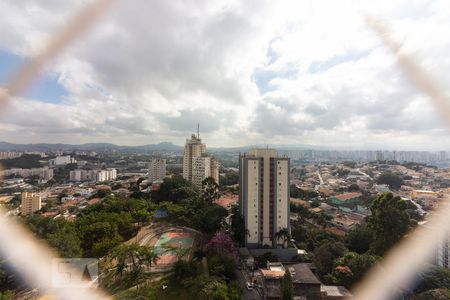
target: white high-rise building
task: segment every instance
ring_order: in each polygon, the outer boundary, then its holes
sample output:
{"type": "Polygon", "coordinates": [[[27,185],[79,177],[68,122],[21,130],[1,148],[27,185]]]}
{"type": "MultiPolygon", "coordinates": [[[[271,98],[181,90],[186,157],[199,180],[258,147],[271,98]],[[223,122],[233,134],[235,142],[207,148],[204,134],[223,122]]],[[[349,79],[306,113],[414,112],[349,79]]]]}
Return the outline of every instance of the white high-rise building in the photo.
{"type": "Polygon", "coordinates": [[[22,196],[21,203],[21,211],[22,215],[27,215],[35,212],[40,210],[41,208],[41,197],[39,193],[25,192],[23,192],[21,196],[22,196]]]}
{"type": "Polygon", "coordinates": [[[109,169],[98,171],[96,180],[99,182],[107,181],[111,181],[116,179],[117,177],[117,171],[118,170],[110,168],[112,169],[109,169]]]}
{"type": "Polygon", "coordinates": [[[193,160],[192,183],[199,188],[201,188],[203,180],[208,177],[213,177],[217,184],[219,181],[219,164],[218,160],[214,157],[204,155],[199,157],[195,157],[193,160]]]}
{"type": "Polygon", "coordinates": [[[70,181],[74,181],[78,182],[83,181],[96,181],[97,179],[97,175],[98,171],[96,170],[89,170],[78,169],[70,171],[70,181]]]}
{"type": "Polygon", "coordinates": [[[202,156],[202,154],[206,153],[206,145],[201,142],[199,135],[192,134],[191,139],[187,139],[184,147],[183,166],[183,178],[189,181],[192,181],[193,167],[193,162],[196,157],[202,156]]]}
{"type": "Polygon", "coordinates": [[[262,247],[266,245],[270,247],[276,247],[284,242],[276,238],[276,233],[283,229],[290,230],[289,218],[290,210],[289,178],[290,160],[286,157],[278,157],[277,151],[273,149],[255,149],[240,156],[240,167],[239,165],[240,181],[239,185],[240,193],[240,211],[244,219],[247,232],[245,243],[247,247],[262,247]]]}
{"type": "Polygon", "coordinates": [[[57,156],[56,158],[52,159],[49,160],[49,166],[53,167],[58,166],[63,166],[68,164],[75,163],[77,162],[75,158],[73,158],[69,155],[65,155],[67,156],[57,156]]]}
{"type": "Polygon", "coordinates": [[[148,179],[150,182],[154,182],[163,181],[166,175],[166,159],[159,158],[155,158],[150,161],[149,166],[149,175],[148,179]]]}
{"type": "Polygon", "coordinates": [[[87,170],[78,169],[70,171],[70,180],[78,182],[83,181],[99,181],[97,182],[115,180],[117,177],[117,170],[115,169],[97,170],[87,170]]]}
{"type": "Polygon", "coordinates": [[[199,133],[196,134],[198,135],[192,134],[191,139],[187,139],[184,149],[183,166],[183,178],[190,181],[199,188],[201,188],[201,184],[204,179],[208,177],[213,177],[217,184],[219,183],[219,163],[217,159],[206,154],[206,145],[202,143],[199,133]]]}

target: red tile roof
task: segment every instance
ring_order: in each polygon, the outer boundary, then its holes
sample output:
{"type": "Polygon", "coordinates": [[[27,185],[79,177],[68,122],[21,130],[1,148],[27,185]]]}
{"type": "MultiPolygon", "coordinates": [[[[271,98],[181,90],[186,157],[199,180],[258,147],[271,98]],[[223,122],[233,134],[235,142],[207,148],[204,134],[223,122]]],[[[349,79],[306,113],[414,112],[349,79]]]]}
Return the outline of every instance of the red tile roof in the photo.
{"type": "Polygon", "coordinates": [[[352,192],[354,193],[350,193],[342,194],[334,196],[336,198],[342,201],[344,201],[355,198],[363,196],[362,195],[362,194],[358,192],[352,192]]]}
{"type": "Polygon", "coordinates": [[[101,202],[101,198],[94,198],[88,201],[89,206],[90,205],[99,204],[97,203],[101,202]]]}
{"type": "Polygon", "coordinates": [[[223,196],[216,201],[216,205],[217,204],[225,208],[226,208],[230,205],[237,202],[238,200],[238,195],[230,194],[223,196]]]}

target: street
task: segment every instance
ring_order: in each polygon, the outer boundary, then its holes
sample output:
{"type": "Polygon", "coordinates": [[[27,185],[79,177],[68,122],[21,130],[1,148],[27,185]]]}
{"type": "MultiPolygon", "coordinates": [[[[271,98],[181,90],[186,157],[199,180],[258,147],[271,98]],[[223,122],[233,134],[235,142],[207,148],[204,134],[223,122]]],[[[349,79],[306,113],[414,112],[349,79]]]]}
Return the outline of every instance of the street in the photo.
{"type": "Polygon", "coordinates": [[[239,283],[240,289],[242,290],[241,299],[248,300],[257,300],[262,299],[262,298],[258,292],[255,287],[253,290],[247,290],[246,286],[246,282],[248,282],[249,281],[246,274],[244,270],[236,270],[237,279],[239,283]]]}

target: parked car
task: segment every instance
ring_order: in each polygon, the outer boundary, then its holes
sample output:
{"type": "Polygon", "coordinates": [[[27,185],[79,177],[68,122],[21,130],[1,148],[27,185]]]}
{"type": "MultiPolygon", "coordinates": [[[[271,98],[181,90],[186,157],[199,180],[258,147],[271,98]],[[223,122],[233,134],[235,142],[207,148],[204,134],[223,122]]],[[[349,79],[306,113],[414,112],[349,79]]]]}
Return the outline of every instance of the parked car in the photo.
{"type": "Polygon", "coordinates": [[[247,290],[250,290],[248,291],[253,290],[253,284],[250,282],[246,282],[246,286],[247,290]]]}

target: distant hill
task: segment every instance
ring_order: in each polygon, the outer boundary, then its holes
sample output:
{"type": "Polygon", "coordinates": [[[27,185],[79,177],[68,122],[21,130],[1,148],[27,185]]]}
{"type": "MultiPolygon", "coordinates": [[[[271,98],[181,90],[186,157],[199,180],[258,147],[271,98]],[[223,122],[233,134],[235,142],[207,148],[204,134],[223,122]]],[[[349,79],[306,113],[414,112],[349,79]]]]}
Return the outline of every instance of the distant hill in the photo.
{"type": "Polygon", "coordinates": [[[69,144],[60,144],[62,143],[54,144],[45,143],[33,144],[16,144],[5,142],[0,142],[0,151],[37,151],[42,152],[62,150],[65,151],[75,150],[94,151],[116,150],[143,151],[160,151],[164,150],[169,151],[182,151],[184,147],[167,142],[163,142],[156,144],[152,144],[137,146],[125,146],[117,145],[109,143],[91,143],[75,145],[69,144]]]}

